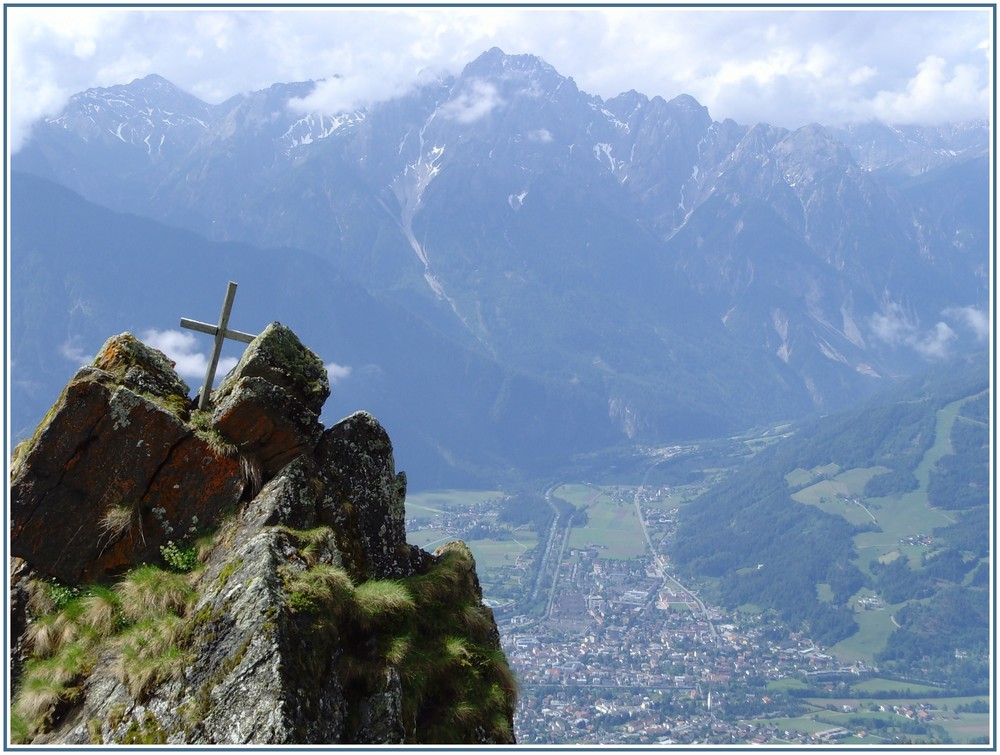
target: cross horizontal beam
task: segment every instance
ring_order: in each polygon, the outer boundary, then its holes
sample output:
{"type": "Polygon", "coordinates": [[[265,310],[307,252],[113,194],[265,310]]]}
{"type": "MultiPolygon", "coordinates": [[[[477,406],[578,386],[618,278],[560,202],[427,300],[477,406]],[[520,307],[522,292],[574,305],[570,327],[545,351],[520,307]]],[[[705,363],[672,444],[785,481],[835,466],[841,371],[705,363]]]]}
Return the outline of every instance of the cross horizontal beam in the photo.
{"type": "MultiPolygon", "coordinates": [[[[180,324],[183,327],[215,336],[218,332],[218,326],[181,317],[180,324]]],[[[226,328],[224,334],[224,338],[249,343],[257,336],[251,334],[226,328]]]]}
{"type": "Polygon", "coordinates": [[[228,324],[233,301],[235,297],[237,286],[235,282],[229,281],[218,324],[214,325],[181,317],[181,326],[193,330],[214,336],[213,348],[204,383],[199,396],[198,408],[204,411],[208,409],[211,390],[222,349],[223,342],[226,338],[247,343],[253,341],[256,336],[246,333],[229,329],[228,324]]]}

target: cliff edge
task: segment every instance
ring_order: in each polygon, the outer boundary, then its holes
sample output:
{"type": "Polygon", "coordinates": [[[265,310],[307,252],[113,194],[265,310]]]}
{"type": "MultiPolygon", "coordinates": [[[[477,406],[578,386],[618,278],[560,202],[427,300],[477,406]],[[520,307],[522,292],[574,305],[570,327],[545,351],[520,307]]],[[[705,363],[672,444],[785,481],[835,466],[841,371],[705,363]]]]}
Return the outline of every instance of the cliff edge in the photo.
{"type": "Polygon", "coordinates": [[[374,417],[361,411],[325,429],[318,418],[330,390],[323,363],[287,328],[275,322],[256,338],[213,394],[209,411],[193,409],[186,386],[165,356],[126,333],[109,339],[91,365],[78,370],[33,436],[13,450],[10,487],[12,738],[16,744],[513,744],[514,683],[491,611],[484,604],[473,557],[463,542],[451,542],[431,554],[406,543],[404,525],[405,474],[396,474],[390,438],[374,417]]]}

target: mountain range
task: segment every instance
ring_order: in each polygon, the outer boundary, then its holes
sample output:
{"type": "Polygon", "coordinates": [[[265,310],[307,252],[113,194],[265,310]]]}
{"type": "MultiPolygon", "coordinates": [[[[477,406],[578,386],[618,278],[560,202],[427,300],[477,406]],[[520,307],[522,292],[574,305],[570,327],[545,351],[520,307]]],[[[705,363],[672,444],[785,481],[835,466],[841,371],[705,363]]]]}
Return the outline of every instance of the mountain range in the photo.
{"type": "Polygon", "coordinates": [[[386,424],[414,487],[496,480],[513,469],[539,474],[576,455],[619,444],[653,444],[711,436],[849,406],[942,358],[984,347],[989,295],[989,124],[906,127],[876,123],[789,129],[716,120],[687,94],[667,100],[630,91],[607,100],[588,94],[538,57],[491,49],[454,75],[415,88],[404,96],[346,113],[314,113],[309,104],[318,82],[279,84],[211,106],[156,76],[76,94],[59,115],[36,124],[28,142],[11,159],[11,278],[12,432],[28,435],[74,367],[71,357],[95,352],[110,331],[174,328],[179,316],[210,320],[228,276],[241,284],[232,326],[246,331],[280,319],[313,344],[337,377],[327,411],[371,410],[386,424]]]}

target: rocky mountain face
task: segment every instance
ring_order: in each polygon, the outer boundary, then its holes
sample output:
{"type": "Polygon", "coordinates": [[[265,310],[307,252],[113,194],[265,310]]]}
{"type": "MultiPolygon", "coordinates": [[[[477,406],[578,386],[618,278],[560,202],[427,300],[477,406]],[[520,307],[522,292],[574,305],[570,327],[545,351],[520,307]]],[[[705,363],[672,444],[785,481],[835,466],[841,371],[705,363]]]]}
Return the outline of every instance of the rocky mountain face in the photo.
{"type": "Polygon", "coordinates": [[[38,744],[330,744],[513,743],[512,720],[516,691],[491,611],[484,605],[473,558],[463,542],[451,542],[432,554],[405,543],[404,523],[405,474],[396,472],[391,441],[374,416],[359,411],[325,429],[318,418],[330,389],[324,364],[286,327],[273,323],[257,337],[214,393],[208,411],[194,409],[186,386],[165,356],[126,333],[109,339],[90,366],[80,368],[33,436],[15,449],[11,472],[11,638],[13,739],[38,744]]]}
{"type": "MultiPolygon", "coordinates": [[[[99,204],[198,232],[211,240],[272,247],[275,268],[301,250],[331,266],[380,302],[391,302],[469,363],[488,365],[471,380],[454,374],[445,392],[477,407],[467,418],[508,442],[483,454],[503,466],[529,464],[566,439],[563,456],[619,442],[658,442],[699,437],[845,406],[942,356],[982,347],[989,282],[988,127],[809,126],[796,130],[715,120],[689,95],[666,100],[630,91],[606,101],[579,90],[575,83],[536,57],[492,49],[458,74],[357,112],[329,114],[309,110],[314,83],[279,84],[211,107],[190,98],[156,77],[76,95],[59,117],[36,127],[33,138],[12,160],[12,168],[61,183],[99,204]],[[546,436],[561,427],[559,442],[546,436]]],[[[453,473],[468,443],[428,424],[424,436],[453,473]]],[[[383,375],[395,389],[440,390],[440,381],[421,382],[405,370],[383,375]]]]}

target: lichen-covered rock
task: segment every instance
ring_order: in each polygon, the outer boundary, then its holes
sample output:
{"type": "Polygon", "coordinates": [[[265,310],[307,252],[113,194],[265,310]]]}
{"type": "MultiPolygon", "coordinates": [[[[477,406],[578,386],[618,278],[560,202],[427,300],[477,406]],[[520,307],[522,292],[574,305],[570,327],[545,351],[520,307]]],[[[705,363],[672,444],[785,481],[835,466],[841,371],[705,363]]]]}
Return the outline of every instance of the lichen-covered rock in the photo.
{"type": "Polygon", "coordinates": [[[375,744],[400,745],[405,742],[405,730],[402,718],[402,705],[403,695],[401,678],[397,667],[389,666],[383,672],[380,688],[360,700],[358,714],[357,739],[375,744]]]}
{"type": "Polygon", "coordinates": [[[406,543],[404,523],[405,475],[395,471],[391,441],[374,416],[360,411],[324,431],[317,418],[329,388],[322,362],[277,323],[260,335],[214,395],[213,412],[192,411],[185,387],[166,358],[126,334],[110,339],[92,366],[79,370],[32,439],[15,451],[11,488],[11,656],[16,677],[11,715],[14,742],[39,744],[210,745],[513,743],[512,720],[516,690],[490,609],[484,606],[473,559],[465,544],[452,543],[432,555],[406,543]]]}
{"type": "Polygon", "coordinates": [[[197,436],[175,408],[182,403],[173,391],[183,387],[166,358],[126,334],[109,339],[91,367],[80,368],[31,440],[18,450],[11,483],[11,552],[39,571],[69,583],[96,580],[136,562],[158,557],[161,545],[188,532],[216,525],[221,513],[236,502],[244,486],[237,460],[215,452],[209,442],[197,436]],[[53,537],[56,526],[66,537],[53,537]]]}
{"type": "Polygon", "coordinates": [[[264,484],[260,492],[247,503],[241,518],[245,522],[259,527],[281,525],[299,529],[309,529],[318,525],[317,512],[323,488],[319,480],[319,470],[311,455],[302,454],[281,469],[279,473],[264,484]]]}
{"type": "Polygon", "coordinates": [[[21,670],[26,654],[24,633],[28,623],[29,613],[29,587],[28,583],[31,577],[31,570],[27,563],[22,559],[15,557],[10,559],[9,572],[9,580],[10,610],[8,628],[10,667],[12,681],[16,681],[20,676],[21,670]]]}
{"type": "Polygon", "coordinates": [[[213,395],[215,401],[222,401],[241,379],[248,377],[258,377],[287,392],[309,410],[318,415],[330,393],[328,374],[321,359],[302,344],[292,331],[279,323],[272,323],[248,346],[236,367],[227,375],[213,395]]]}
{"type": "Polygon", "coordinates": [[[250,456],[259,464],[264,475],[271,476],[300,454],[311,452],[322,434],[322,427],[318,421],[318,414],[307,408],[289,393],[259,377],[242,377],[217,404],[212,417],[213,426],[243,454],[250,456]]]}
{"type": "Polygon", "coordinates": [[[357,412],[327,430],[317,447],[316,456],[326,482],[324,506],[320,513],[321,521],[341,524],[349,517],[355,521],[361,537],[350,551],[357,552],[359,562],[354,564],[361,574],[376,579],[397,578],[412,574],[409,563],[410,549],[406,542],[404,505],[406,489],[405,472],[396,473],[392,445],[387,433],[374,417],[366,412],[357,412]]]}
{"type": "Polygon", "coordinates": [[[297,619],[286,608],[287,595],[280,571],[296,550],[287,535],[275,529],[261,530],[240,548],[234,550],[217,573],[211,569],[206,571],[204,591],[195,607],[194,660],[179,707],[190,706],[191,732],[184,741],[195,744],[304,744],[341,741],[347,704],[335,671],[337,649],[305,645],[297,619]],[[311,673],[300,673],[304,665],[311,673]]]}
{"type": "Polygon", "coordinates": [[[330,393],[329,380],[322,360],[304,346],[289,328],[272,322],[249,346],[236,366],[224,379],[212,397],[215,408],[212,417],[212,425],[243,454],[252,458],[266,476],[270,476],[299,455],[311,452],[322,433],[319,417],[323,404],[330,393]]]}
{"type": "Polygon", "coordinates": [[[189,388],[173,369],[175,365],[163,353],[144,344],[129,333],[124,333],[108,339],[94,360],[93,366],[114,376],[116,382],[134,391],[150,396],[174,407],[176,411],[183,412],[188,402],[189,388]]]}

